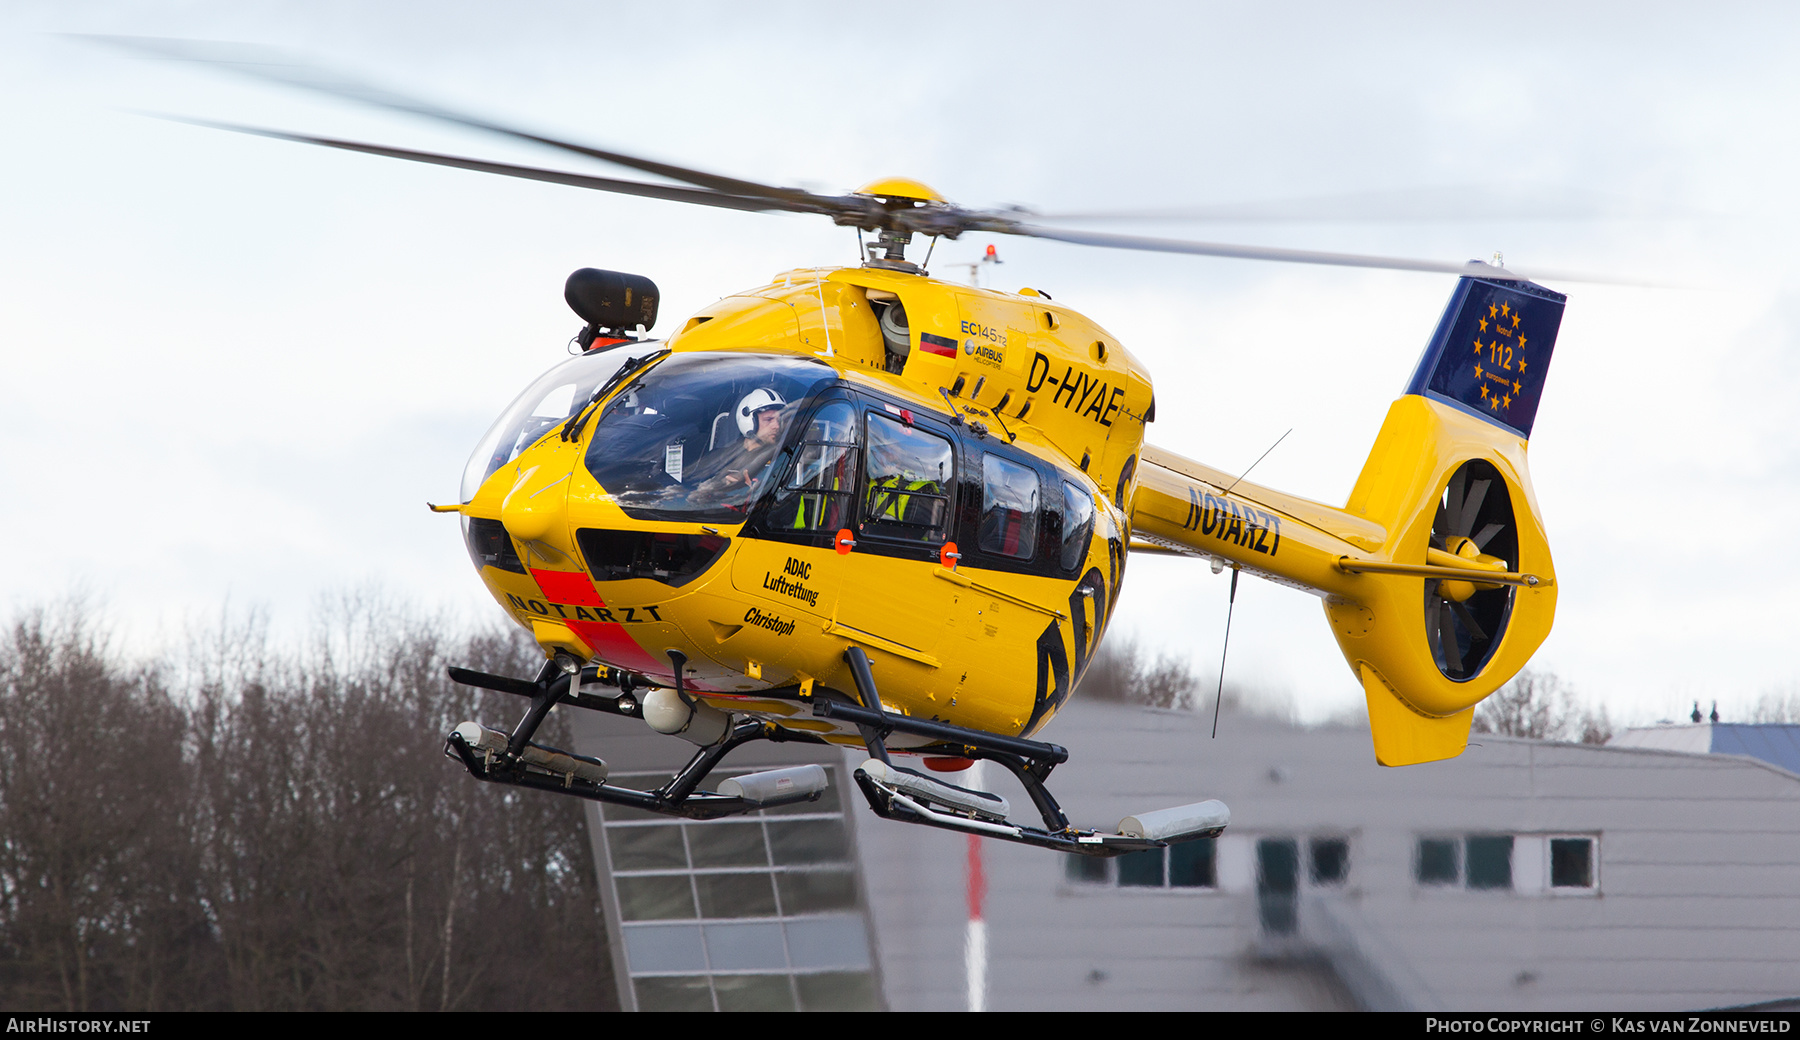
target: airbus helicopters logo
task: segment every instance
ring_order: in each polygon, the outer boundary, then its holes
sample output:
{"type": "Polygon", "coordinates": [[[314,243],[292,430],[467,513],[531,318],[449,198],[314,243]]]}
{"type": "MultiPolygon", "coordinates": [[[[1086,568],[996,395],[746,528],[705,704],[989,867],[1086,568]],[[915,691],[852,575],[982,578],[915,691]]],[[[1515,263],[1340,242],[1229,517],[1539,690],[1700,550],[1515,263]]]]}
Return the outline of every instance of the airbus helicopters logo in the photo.
{"type": "Polygon", "coordinates": [[[1004,347],[1006,337],[1003,331],[966,320],[961,322],[961,332],[966,338],[963,345],[964,353],[979,363],[995,368],[1002,368],[1005,356],[1004,347]]]}

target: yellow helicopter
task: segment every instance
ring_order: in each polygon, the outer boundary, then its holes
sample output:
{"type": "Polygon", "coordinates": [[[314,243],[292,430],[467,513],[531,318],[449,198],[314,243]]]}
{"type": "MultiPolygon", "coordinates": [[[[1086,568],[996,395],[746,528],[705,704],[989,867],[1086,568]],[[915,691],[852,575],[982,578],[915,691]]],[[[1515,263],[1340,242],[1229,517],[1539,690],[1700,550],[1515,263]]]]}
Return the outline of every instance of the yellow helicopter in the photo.
{"type": "Polygon", "coordinates": [[[447,736],[446,750],[476,777],[680,816],[712,818],[820,796],[827,776],[815,765],[702,783],[731,750],[751,740],[806,741],[866,748],[855,778],[876,814],[1072,852],[1109,856],[1220,833],[1230,814],[1217,800],[1144,813],[1107,832],[1073,827],[1044,785],[1068,750],[1034,738],[1080,684],[1120,595],[1130,553],[1181,553],[1313,593],[1365,692],[1377,761],[1398,766],[1456,756],[1467,743],[1474,705],[1517,673],[1549,633],[1558,592],[1526,453],[1566,298],[1504,268],[1137,237],[1044,227],[1023,210],[968,210],[915,180],[887,178],[840,196],[750,182],[538,135],[352,84],[265,65],[256,74],[601,160],[677,183],[627,181],[237,125],[205,124],[285,140],[592,189],[738,210],[819,214],[858,232],[859,265],[794,269],[712,304],[657,341],[658,289],[645,277],[584,268],[568,278],[564,297],[583,322],[579,352],[523,391],[480,442],[463,475],[461,502],[431,508],[460,515],[472,562],[496,603],[542,647],[547,663],[532,680],[451,669],[455,681],[531,699],[510,733],[467,721],[447,736]],[[1338,508],[1274,490],[1146,443],[1158,406],[1147,368],[1100,325],[1037,289],[1001,292],[935,279],[907,253],[917,237],[954,239],[974,231],[1118,248],[1450,273],[1459,277],[1436,331],[1384,423],[1346,505],[1338,508]],[[632,717],[698,746],[690,763],[659,789],[641,792],[609,783],[604,761],[532,742],[547,712],[558,703],[632,717]],[[898,758],[950,773],[980,758],[1003,764],[1028,792],[1043,826],[1013,822],[1005,799],[895,764],[898,758]]]}

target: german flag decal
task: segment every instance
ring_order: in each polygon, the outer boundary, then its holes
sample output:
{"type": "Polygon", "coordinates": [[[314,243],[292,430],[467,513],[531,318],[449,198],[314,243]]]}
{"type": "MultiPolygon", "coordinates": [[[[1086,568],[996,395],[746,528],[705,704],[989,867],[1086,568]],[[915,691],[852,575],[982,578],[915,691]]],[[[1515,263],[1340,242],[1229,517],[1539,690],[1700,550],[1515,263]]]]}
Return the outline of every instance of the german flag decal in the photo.
{"type": "Polygon", "coordinates": [[[926,352],[946,357],[954,358],[957,353],[957,345],[955,340],[930,333],[921,333],[920,340],[920,349],[926,352]]]}

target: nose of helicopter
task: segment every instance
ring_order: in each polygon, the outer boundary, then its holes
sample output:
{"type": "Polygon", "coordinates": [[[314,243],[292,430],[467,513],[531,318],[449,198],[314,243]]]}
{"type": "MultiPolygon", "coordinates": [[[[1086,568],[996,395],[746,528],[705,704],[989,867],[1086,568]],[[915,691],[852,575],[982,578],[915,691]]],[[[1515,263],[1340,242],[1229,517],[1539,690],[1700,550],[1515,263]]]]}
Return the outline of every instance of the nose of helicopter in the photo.
{"type": "Polygon", "coordinates": [[[519,540],[528,543],[541,542],[566,522],[566,485],[570,474],[547,471],[545,467],[532,467],[521,472],[502,502],[501,521],[506,530],[519,540]]]}

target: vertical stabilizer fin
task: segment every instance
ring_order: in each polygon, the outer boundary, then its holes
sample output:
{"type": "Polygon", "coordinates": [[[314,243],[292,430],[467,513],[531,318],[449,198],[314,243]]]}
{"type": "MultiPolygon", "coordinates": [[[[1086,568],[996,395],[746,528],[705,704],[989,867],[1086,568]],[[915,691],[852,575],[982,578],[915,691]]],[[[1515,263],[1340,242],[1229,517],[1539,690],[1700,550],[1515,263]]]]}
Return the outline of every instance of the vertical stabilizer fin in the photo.
{"type": "Polygon", "coordinates": [[[1383,766],[1403,766],[1457,757],[1467,745],[1472,724],[1473,706],[1442,718],[1424,716],[1402,701],[1374,669],[1365,663],[1358,670],[1365,690],[1376,759],[1383,766]]]}
{"type": "Polygon", "coordinates": [[[1405,392],[1437,400],[1490,421],[1529,440],[1567,297],[1531,282],[1496,281],[1465,276],[1459,282],[1405,392]]]}

